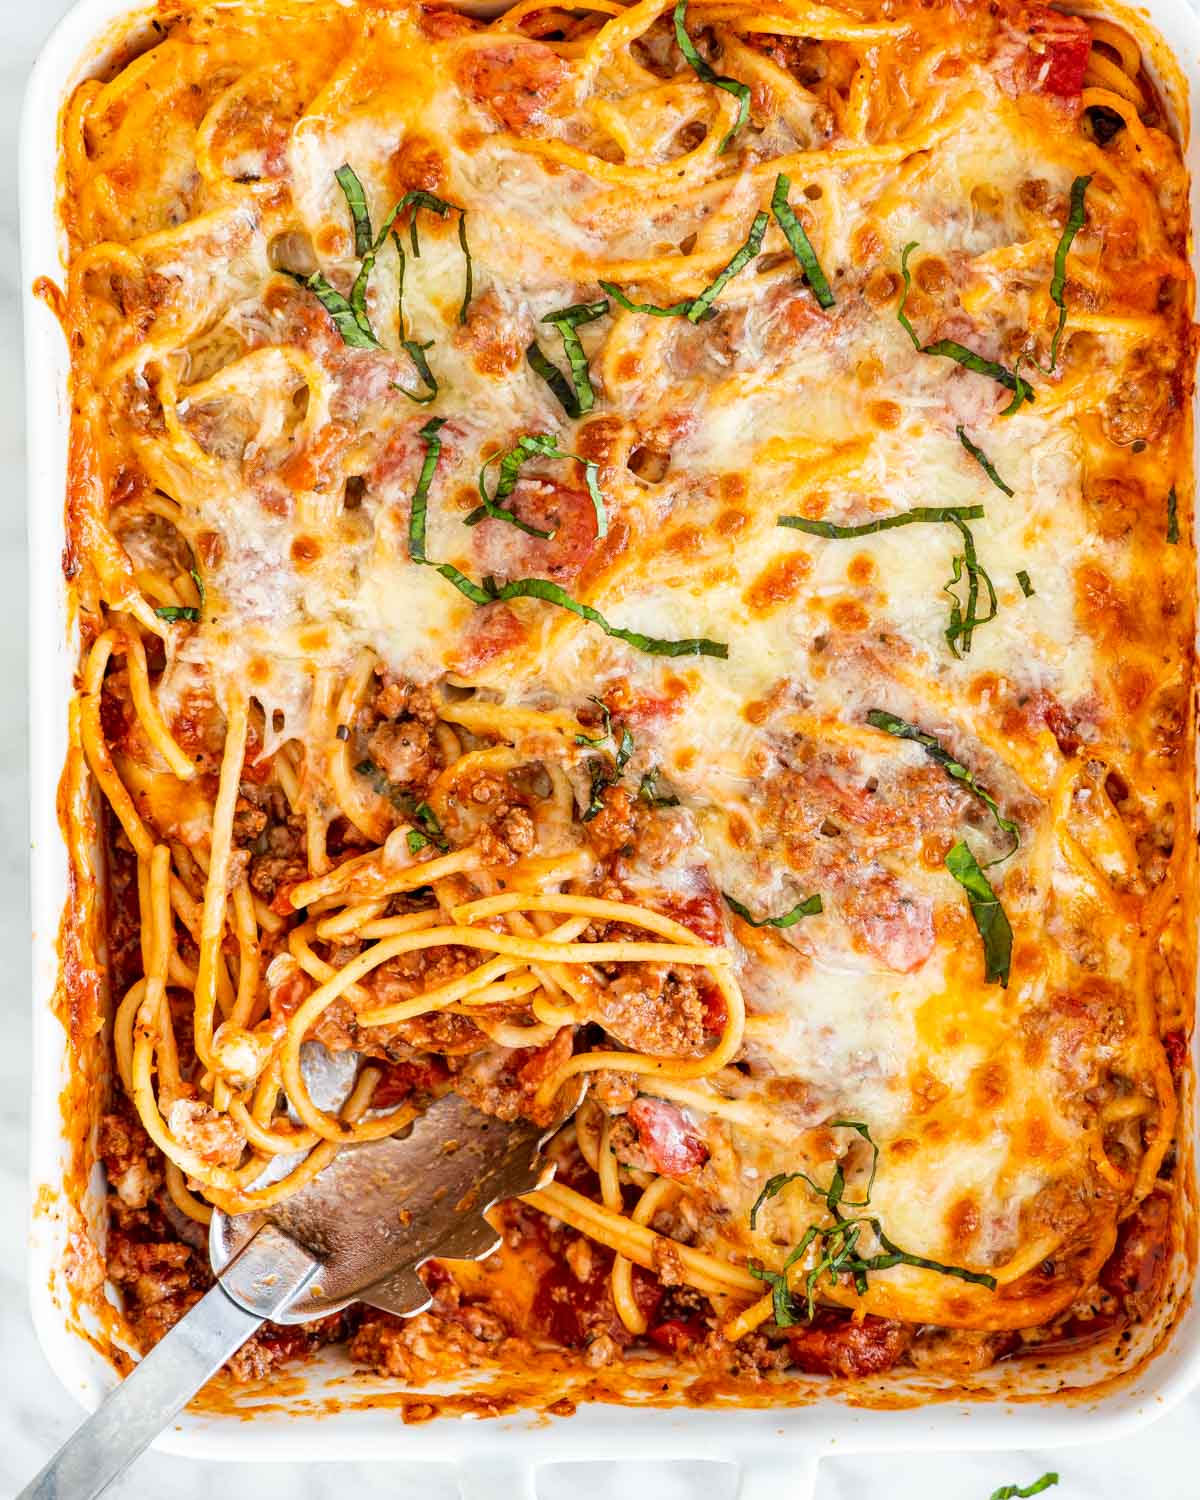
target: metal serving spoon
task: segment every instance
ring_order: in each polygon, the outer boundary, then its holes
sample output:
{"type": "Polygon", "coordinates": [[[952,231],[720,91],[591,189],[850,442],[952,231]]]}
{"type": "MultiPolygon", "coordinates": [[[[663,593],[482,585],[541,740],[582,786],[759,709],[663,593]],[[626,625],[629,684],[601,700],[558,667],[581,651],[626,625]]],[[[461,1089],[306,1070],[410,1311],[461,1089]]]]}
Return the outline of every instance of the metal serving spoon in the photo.
{"type": "Polygon", "coordinates": [[[479,1112],[455,1094],[446,1095],[415,1121],[407,1133],[343,1149],[313,1181],[262,1214],[230,1216],[214,1210],[208,1247],[217,1282],[132,1371],[64,1445],[16,1500],[92,1500],[126,1469],[234,1352],[268,1320],[293,1325],[340,1310],[355,1300],[406,1317],[425,1310],[433,1300],[416,1269],[433,1256],[481,1260],[499,1247],[500,1237],[482,1215],[496,1202],[548,1183],[555,1168],[540,1155],[549,1132],[520,1119],[510,1124],[479,1112]]]}

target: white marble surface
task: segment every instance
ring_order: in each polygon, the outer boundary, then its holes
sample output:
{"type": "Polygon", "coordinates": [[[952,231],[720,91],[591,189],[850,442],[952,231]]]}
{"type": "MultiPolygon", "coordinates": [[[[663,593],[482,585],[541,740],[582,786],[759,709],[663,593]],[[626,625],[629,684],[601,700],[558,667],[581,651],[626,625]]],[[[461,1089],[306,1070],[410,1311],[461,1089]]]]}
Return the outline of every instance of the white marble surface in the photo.
{"type": "MultiPolygon", "coordinates": [[[[25,603],[24,492],[15,164],[18,111],[25,78],[42,40],[70,0],[0,0],[0,497],[0,598],[5,628],[0,633],[0,680],[6,684],[5,713],[0,718],[0,951],[14,957],[0,1028],[0,1496],[11,1496],[75,1425],[80,1415],[45,1363],[30,1325],[24,1284],[29,1043],[26,848],[25,603]]],[[[838,1500],[867,1493],[893,1500],[986,1500],[1001,1482],[1027,1483],[1050,1468],[1059,1470],[1061,1500],[1123,1500],[1134,1493],[1149,1500],[1195,1500],[1200,1493],[1200,1399],[1200,1393],[1145,1432],[1108,1444],[1099,1417],[1094,1442],[1084,1449],[999,1455],[929,1455],[832,1460],[822,1464],[818,1500],[838,1500]]],[[[203,1465],[150,1454],[110,1492],[125,1499],[196,1500],[218,1484],[232,1500],[254,1493],[256,1500],[334,1500],[352,1493],[360,1500],[453,1500],[458,1490],[448,1469],[397,1464],[203,1465]]],[[[597,1500],[648,1492],[659,1500],[734,1500],[732,1471],[639,1474],[632,1466],[614,1465],[587,1490],[597,1500]]],[[[578,1476],[560,1471],[542,1473],[542,1500],[585,1500],[578,1476]]]]}

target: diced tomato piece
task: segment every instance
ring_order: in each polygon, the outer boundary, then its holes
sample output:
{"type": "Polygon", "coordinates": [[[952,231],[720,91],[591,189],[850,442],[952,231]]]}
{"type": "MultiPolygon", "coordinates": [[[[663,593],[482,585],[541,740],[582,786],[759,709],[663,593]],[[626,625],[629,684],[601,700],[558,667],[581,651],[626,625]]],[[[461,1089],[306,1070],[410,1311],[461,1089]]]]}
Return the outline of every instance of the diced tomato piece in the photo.
{"type": "Polygon", "coordinates": [[[1063,14],[1038,4],[1026,12],[1025,23],[1029,33],[1029,49],[1020,81],[1025,92],[1041,92],[1065,100],[1077,100],[1081,91],[1092,40],[1089,26],[1081,17],[1063,14]]]}
{"type": "Polygon", "coordinates": [[[879,1374],[891,1369],[900,1359],[911,1341],[911,1328],[906,1324],[870,1315],[859,1321],[834,1313],[819,1313],[812,1323],[804,1323],[788,1330],[788,1340],[793,1363],[805,1373],[831,1375],[845,1380],[879,1374]]]}
{"type": "Polygon", "coordinates": [[[377,1086],[371,1100],[372,1108],[387,1108],[395,1105],[417,1092],[428,1092],[449,1075],[440,1058],[428,1057],[420,1059],[384,1065],[383,1076],[377,1086]]]}
{"type": "Polygon", "coordinates": [[[1163,1036],[1162,1041],[1167,1060],[1172,1072],[1177,1073],[1181,1070],[1187,1059],[1189,1047],[1186,1035],[1181,1028],[1170,1032],[1163,1036]]]}
{"type": "Polygon", "coordinates": [[[1156,1191],[1149,1194],[1120,1227],[1114,1251],[1100,1273],[1100,1285],[1122,1299],[1130,1315],[1141,1318],[1152,1310],[1160,1294],[1168,1263],[1171,1245],[1171,1200],[1167,1193],[1156,1191]]]}
{"type": "Polygon", "coordinates": [[[629,1106],[628,1116],[638,1135],[640,1146],[655,1169],[666,1176],[683,1177],[702,1166],[709,1156],[708,1149],[674,1104],[657,1099],[639,1097],[629,1106]]]}
{"type": "Polygon", "coordinates": [[[702,1340],[705,1336],[706,1330],[704,1322],[700,1318],[685,1320],[674,1317],[648,1329],[647,1337],[649,1341],[677,1356],[686,1352],[691,1345],[702,1340]]]}

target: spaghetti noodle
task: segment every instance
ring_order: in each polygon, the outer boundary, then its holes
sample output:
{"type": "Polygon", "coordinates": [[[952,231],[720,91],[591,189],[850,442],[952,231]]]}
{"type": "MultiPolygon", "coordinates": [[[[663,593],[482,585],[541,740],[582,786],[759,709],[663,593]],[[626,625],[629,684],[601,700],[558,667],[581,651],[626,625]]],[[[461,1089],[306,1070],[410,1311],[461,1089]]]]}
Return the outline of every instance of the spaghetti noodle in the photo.
{"type": "MultiPolygon", "coordinates": [[[[171,4],[148,51],[80,87],[63,117],[74,395],[69,567],[84,630],[77,740],[107,804],[113,1047],[122,1096],[105,1127],[115,1213],[138,1244],[283,1199],[347,1144],[391,1135],[448,1088],[495,1114],[552,1123],[570,1079],[588,1083],[586,1104],[553,1141],[557,1180],[501,1212],[513,1277],[539,1289],[505,1304],[508,1331],[584,1350],[592,1365],[648,1343],[678,1360],[867,1377],[901,1362],[956,1371],[1070,1336],[1099,1338],[1157,1310],[1174,1203],[1176,1101],[1192,988],[1190,380],[1186,175],[1133,30],[1032,5],[616,3],[517,6],[488,26],[431,5],[188,1],[171,4]],[[304,1063],[313,1045],[358,1061],[339,1109],[313,1098],[304,1063]]],[[[403,1331],[368,1316],[355,1346],[383,1369],[403,1331]]],[[[465,1268],[439,1313],[489,1303],[465,1268]]]]}

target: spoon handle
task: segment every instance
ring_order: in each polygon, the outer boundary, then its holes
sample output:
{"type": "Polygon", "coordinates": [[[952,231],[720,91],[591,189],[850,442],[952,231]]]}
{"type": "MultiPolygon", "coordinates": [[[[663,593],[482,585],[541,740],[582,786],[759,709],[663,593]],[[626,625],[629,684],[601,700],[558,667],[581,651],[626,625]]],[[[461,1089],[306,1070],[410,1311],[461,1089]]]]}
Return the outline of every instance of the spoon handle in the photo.
{"type": "Polygon", "coordinates": [[[93,1500],[134,1461],[219,1368],[271,1315],[282,1310],[309,1283],[319,1264],[290,1239],[269,1226],[260,1231],[202,1299],[162,1338],[18,1496],[16,1500],[93,1500]]]}

